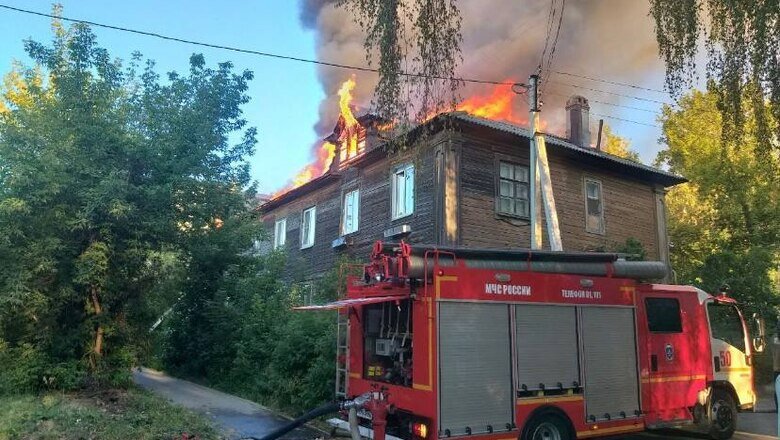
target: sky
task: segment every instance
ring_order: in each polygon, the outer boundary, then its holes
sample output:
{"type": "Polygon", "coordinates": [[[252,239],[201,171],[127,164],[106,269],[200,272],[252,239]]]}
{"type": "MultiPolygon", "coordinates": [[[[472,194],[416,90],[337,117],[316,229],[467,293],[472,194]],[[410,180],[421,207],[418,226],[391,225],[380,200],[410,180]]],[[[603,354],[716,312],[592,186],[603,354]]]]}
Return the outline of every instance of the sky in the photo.
{"type": "MultiPolygon", "coordinates": [[[[280,188],[313,158],[312,148],[320,137],[314,129],[322,113],[321,104],[326,97],[325,87],[332,88],[314,65],[259,57],[252,55],[199,47],[106,29],[94,28],[99,44],[108,49],[112,56],[128,60],[134,51],[139,51],[147,58],[156,61],[158,72],[186,71],[191,53],[203,53],[209,66],[224,61],[232,61],[237,71],[248,69],[256,75],[249,87],[250,102],[243,109],[249,125],[259,129],[257,152],[250,160],[252,175],[258,182],[260,193],[271,193],[280,188]]],[[[233,0],[226,2],[199,0],[137,0],[132,2],[111,0],[58,0],[64,7],[64,16],[212,43],[314,59],[322,55],[316,48],[322,48],[326,22],[321,17],[316,26],[301,24],[299,0],[233,0]]],[[[13,60],[30,61],[23,49],[23,40],[29,38],[44,42],[50,40],[50,21],[46,18],[0,9],[0,73],[9,72],[13,60]]],[[[576,66],[566,62],[570,57],[560,60],[556,68],[570,72],[638,83],[646,87],[663,88],[662,64],[655,60],[627,79],[614,69],[605,76],[597,57],[577,58],[576,66]],[[588,58],[593,58],[593,65],[588,65],[588,58]]],[[[651,162],[661,147],[657,141],[661,133],[659,128],[606,118],[614,132],[629,139],[645,163],[651,162]]],[[[591,112],[657,125],[653,113],[591,102],[591,112]]],[[[660,104],[627,100],[611,95],[579,90],[570,91],[582,93],[593,100],[618,103],[658,111],[660,104]]],[[[2,4],[44,12],[50,12],[51,2],[47,0],[0,0],[2,4]]],[[[632,94],[632,90],[580,79],[560,77],[556,79],[595,88],[632,94]]],[[[620,44],[613,34],[595,49],[613,61],[624,50],[617,46],[610,53],[610,45],[620,44]]],[[[636,8],[644,40],[651,40],[652,27],[643,8],[636,8]]],[[[576,28],[578,20],[587,22],[591,6],[580,11],[569,9],[570,30],[576,28]]],[[[477,14],[472,6],[478,7],[479,0],[462,0],[464,14],[477,14]]],[[[319,130],[332,124],[336,121],[323,121],[319,130]]],[[[592,0],[580,0],[588,4],[600,5],[592,0]]],[[[468,41],[464,41],[464,49],[474,46],[468,41]]],[[[468,65],[470,54],[466,52],[463,57],[468,65]]],[[[476,27],[482,28],[481,17],[476,27]]],[[[592,122],[600,117],[591,115],[592,122]]]]}

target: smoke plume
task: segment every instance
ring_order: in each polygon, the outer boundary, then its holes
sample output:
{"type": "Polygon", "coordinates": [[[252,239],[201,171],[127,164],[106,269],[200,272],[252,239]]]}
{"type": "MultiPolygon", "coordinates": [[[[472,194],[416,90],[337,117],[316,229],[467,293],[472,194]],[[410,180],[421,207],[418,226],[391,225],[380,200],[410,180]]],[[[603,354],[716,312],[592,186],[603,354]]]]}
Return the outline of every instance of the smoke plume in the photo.
{"type": "MultiPolygon", "coordinates": [[[[658,85],[664,70],[658,58],[652,20],[648,15],[648,1],[602,0],[568,0],[566,5],[552,69],[633,83],[646,83],[649,77],[658,85]]],[[[550,0],[462,0],[457,3],[462,13],[463,61],[458,73],[460,77],[526,82],[529,75],[536,71],[548,31],[548,16],[550,12],[550,0]]],[[[364,32],[355,24],[349,11],[335,7],[335,0],[301,0],[301,22],[317,32],[317,56],[323,61],[365,66],[364,32]]],[[[594,88],[632,94],[630,90],[612,88],[606,85],[543,72],[543,77],[552,80],[544,86],[542,113],[549,131],[560,134],[565,130],[564,107],[568,95],[580,94],[590,99],[592,111],[621,115],[618,108],[601,106],[591,101],[597,100],[639,106],[643,103],[571,87],[560,83],[579,84],[594,88]]],[[[376,74],[356,73],[357,87],[354,92],[358,115],[368,110],[376,82],[376,74]]],[[[328,67],[320,67],[318,75],[326,96],[333,97],[340,84],[354,72],[328,67]]],[[[315,128],[318,134],[326,134],[332,129],[338,115],[337,106],[331,97],[320,104],[320,121],[315,128]]],[[[490,94],[492,86],[469,84],[460,91],[463,97],[490,94]]],[[[518,113],[528,111],[524,96],[515,101],[518,113]]]]}

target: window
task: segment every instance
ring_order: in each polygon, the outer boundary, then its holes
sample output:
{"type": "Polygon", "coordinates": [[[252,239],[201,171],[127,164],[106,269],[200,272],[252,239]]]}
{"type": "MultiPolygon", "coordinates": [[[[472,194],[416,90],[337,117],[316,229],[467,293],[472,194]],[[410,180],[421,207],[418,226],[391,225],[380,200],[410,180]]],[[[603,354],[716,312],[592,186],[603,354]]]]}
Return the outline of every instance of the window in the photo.
{"type": "Polygon", "coordinates": [[[603,209],[602,186],[600,181],[589,179],[585,179],[586,213],[586,231],[592,233],[605,234],[603,209]]]}
{"type": "Polygon", "coordinates": [[[359,215],[359,190],[353,190],[345,194],[343,202],[343,212],[341,230],[342,235],[346,235],[358,231],[359,215]]]}
{"type": "Polygon", "coordinates": [[[674,298],[647,298],[645,302],[649,331],[656,333],[678,333],[682,332],[682,326],[679,301],[674,298]]]}
{"type": "Polygon", "coordinates": [[[725,342],[729,344],[743,352],[746,350],[745,338],[743,330],[742,321],[736,308],[730,305],[715,303],[710,303],[707,307],[712,337],[725,342]]]}
{"type": "Polygon", "coordinates": [[[407,165],[399,168],[393,173],[392,180],[392,219],[394,220],[414,213],[414,165],[407,165]]]}
{"type": "Polygon", "coordinates": [[[276,249],[284,246],[286,241],[286,218],[278,220],[275,223],[274,241],[273,248],[276,249]]]}
{"type": "Polygon", "coordinates": [[[498,214],[507,215],[518,217],[529,217],[529,171],[528,167],[523,166],[507,162],[501,161],[499,163],[498,197],[496,207],[498,214]]]}
{"type": "Polygon", "coordinates": [[[316,218],[316,207],[312,207],[303,211],[301,225],[301,249],[310,247],[314,245],[316,218]]]}

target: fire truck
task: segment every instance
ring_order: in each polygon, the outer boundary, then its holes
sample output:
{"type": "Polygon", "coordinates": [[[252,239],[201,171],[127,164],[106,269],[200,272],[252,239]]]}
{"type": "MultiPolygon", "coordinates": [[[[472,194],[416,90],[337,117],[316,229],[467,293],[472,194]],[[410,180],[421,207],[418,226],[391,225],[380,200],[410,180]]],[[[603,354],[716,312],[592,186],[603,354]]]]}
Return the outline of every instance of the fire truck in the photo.
{"type": "Polygon", "coordinates": [[[762,350],[763,325],[759,325],[756,339],[750,337],[746,322],[734,300],[723,294],[711,295],[694,287],[647,283],[665,277],[667,269],[662,262],[626,261],[616,254],[456,249],[377,243],[363,272],[347,278],[346,297],[331,304],[301,307],[308,310],[337,309],[344,326],[340,326],[337,391],[345,400],[363,396],[358,412],[363,436],[407,440],[466,438],[477,440],[560,440],[620,435],[652,429],[694,425],[716,439],[728,439],[734,433],[739,411],[752,409],[756,403],[752,367],[754,353],[762,350]]]}

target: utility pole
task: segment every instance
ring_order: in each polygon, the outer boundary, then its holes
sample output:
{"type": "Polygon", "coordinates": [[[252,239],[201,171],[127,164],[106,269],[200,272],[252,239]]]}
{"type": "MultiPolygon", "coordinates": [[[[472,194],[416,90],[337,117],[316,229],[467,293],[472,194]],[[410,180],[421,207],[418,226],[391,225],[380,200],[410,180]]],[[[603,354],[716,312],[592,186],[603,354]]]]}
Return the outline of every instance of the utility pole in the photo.
{"type": "Polygon", "coordinates": [[[530,105],[530,125],[531,139],[530,164],[529,168],[530,174],[530,205],[531,249],[541,249],[541,207],[539,201],[540,192],[544,208],[548,239],[551,251],[563,251],[557,213],[552,187],[549,165],[547,157],[545,140],[543,136],[538,130],[539,124],[538,75],[531,75],[529,91],[530,105]]]}

